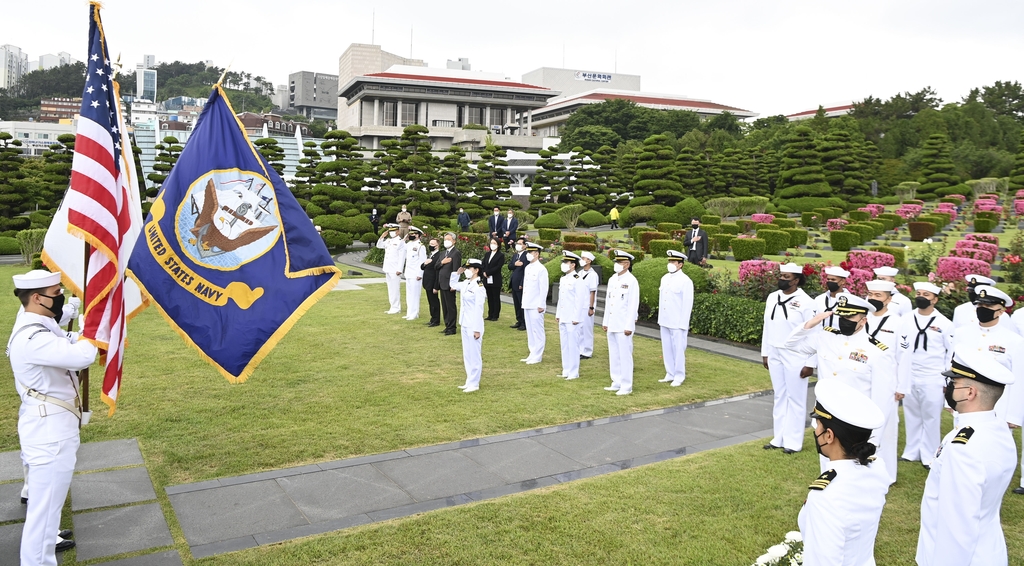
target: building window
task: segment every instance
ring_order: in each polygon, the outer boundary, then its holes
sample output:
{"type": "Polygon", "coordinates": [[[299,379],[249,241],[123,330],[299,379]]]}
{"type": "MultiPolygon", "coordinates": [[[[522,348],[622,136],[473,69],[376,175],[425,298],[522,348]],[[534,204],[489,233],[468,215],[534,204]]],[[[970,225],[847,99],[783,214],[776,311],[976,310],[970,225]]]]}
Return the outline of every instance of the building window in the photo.
{"type": "Polygon", "coordinates": [[[484,125],[484,116],[485,108],[481,107],[469,107],[468,118],[466,122],[468,124],[473,124],[484,125]]]}
{"type": "Polygon", "coordinates": [[[402,117],[401,126],[407,126],[417,124],[417,119],[418,103],[404,103],[402,106],[402,117]]]}
{"type": "Polygon", "coordinates": [[[434,127],[455,128],[457,123],[453,120],[432,120],[432,126],[434,127]]]}
{"type": "Polygon", "coordinates": [[[398,126],[398,120],[397,111],[398,103],[385,101],[383,104],[383,126],[398,126]]]}
{"type": "Polygon", "coordinates": [[[499,125],[503,126],[505,123],[505,109],[492,108],[490,111],[490,125],[499,125]]]}
{"type": "Polygon", "coordinates": [[[40,139],[49,139],[49,135],[44,133],[39,133],[41,134],[37,134],[37,138],[40,139]]]}

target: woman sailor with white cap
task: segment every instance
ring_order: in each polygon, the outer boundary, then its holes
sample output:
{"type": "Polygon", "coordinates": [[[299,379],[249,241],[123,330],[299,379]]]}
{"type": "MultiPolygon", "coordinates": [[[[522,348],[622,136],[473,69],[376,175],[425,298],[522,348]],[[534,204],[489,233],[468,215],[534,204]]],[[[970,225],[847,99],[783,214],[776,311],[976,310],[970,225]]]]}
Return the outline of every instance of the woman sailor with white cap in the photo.
{"type": "MultiPolygon", "coordinates": [[[[894,288],[890,305],[889,310],[901,317],[910,312],[913,309],[911,300],[894,288]]],[[[884,266],[873,269],[876,280],[896,283],[895,277],[899,274],[899,269],[888,266],[884,266]]]]}

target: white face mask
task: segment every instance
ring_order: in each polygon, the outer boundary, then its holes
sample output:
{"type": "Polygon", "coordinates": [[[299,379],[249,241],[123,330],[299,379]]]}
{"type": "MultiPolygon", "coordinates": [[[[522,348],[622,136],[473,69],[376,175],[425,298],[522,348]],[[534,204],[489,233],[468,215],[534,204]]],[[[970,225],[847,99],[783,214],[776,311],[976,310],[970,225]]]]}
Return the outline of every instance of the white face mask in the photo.
{"type": "Polygon", "coordinates": [[[467,268],[464,272],[465,277],[467,280],[472,279],[476,276],[476,272],[475,268],[467,268]]]}
{"type": "Polygon", "coordinates": [[[569,273],[571,270],[571,264],[567,262],[563,262],[560,267],[562,272],[565,273],[569,273]]]}
{"type": "Polygon", "coordinates": [[[620,263],[616,262],[613,267],[614,271],[617,273],[621,273],[626,270],[626,266],[620,263]]]}
{"type": "Polygon", "coordinates": [[[491,251],[496,251],[498,247],[498,243],[492,241],[490,244],[490,247],[491,251]]]}
{"type": "Polygon", "coordinates": [[[390,233],[390,237],[393,238],[397,237],[398,233],[399,232],[393,231],[391,232],[390,233]]]}
{"type": "Polygon", "coordinates": [[[508,216],[510,218],[511,218],[515,215],[513,213],[509,213],[508,216]]]}
{"type": "Polygon", "coordinates": [[[539,259],[539,253],[535,253],[537,252],[529,254],[530,261],[538,261],[539,259]]]}
{"type": "Polygon", "coordinates": [[[518,244],[515,246],[515,250],[518,252],[522,252],[523,248],[523,246],[518,244]]]}
{"type": "Polygon", "coordinates": [[[667,265],[667,269],[669,273],[675,273],[680,268],[673,262],[669,262],[667,265]]]}
{"type": "Polygon", "coordinates": [[[498,216],[501,214],[497,211],[495,211],[494,214],[494,216],[498,216]]]}
{"type": "Polygon", "coordinates": [[[450,240],[445,240],[444,243],[444,247],[446,248],[450,248],[454,245],[452,241],[450,240]]]}

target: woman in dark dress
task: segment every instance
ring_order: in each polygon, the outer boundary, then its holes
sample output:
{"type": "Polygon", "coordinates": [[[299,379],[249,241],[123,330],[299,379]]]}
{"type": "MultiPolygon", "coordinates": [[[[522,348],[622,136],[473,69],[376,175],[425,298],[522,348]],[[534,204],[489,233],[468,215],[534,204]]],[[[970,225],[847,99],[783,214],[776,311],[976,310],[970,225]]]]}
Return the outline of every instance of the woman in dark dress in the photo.
{"type": "Polygon", "coordinates": [[[505,257],[498,247],[500,243],[497,238],[491,237],[489,244],[489,248],[483,260],[481,278],[484,283],[487,298],[488,314],[486,321],[498,321],[501,308],[500,293],[502,285],[502,268],[505,263],[505,257]]]}

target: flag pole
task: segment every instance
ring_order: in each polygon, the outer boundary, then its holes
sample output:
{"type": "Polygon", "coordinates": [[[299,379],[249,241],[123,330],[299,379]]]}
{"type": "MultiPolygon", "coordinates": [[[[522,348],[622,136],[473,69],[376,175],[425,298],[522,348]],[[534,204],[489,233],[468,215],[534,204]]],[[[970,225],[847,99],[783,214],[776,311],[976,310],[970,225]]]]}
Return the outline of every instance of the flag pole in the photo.
{"type": "MultiPolygon", "coordinates": [[[[90,369],[87,367],[79,372],[79,374],[82,402],[82,413],[89,412],[89,377],[90,369]]],[[[86,241],[84,242],[84,259],[83,263],[84,267],[82,293],[83,294],[82,301],[83,308],[88,304],[86,296],[89,266],[91,251],[91,245],[86,241]]],[[[84,332],[84,328],[79,328],[79,333],[84,332]]]]}

